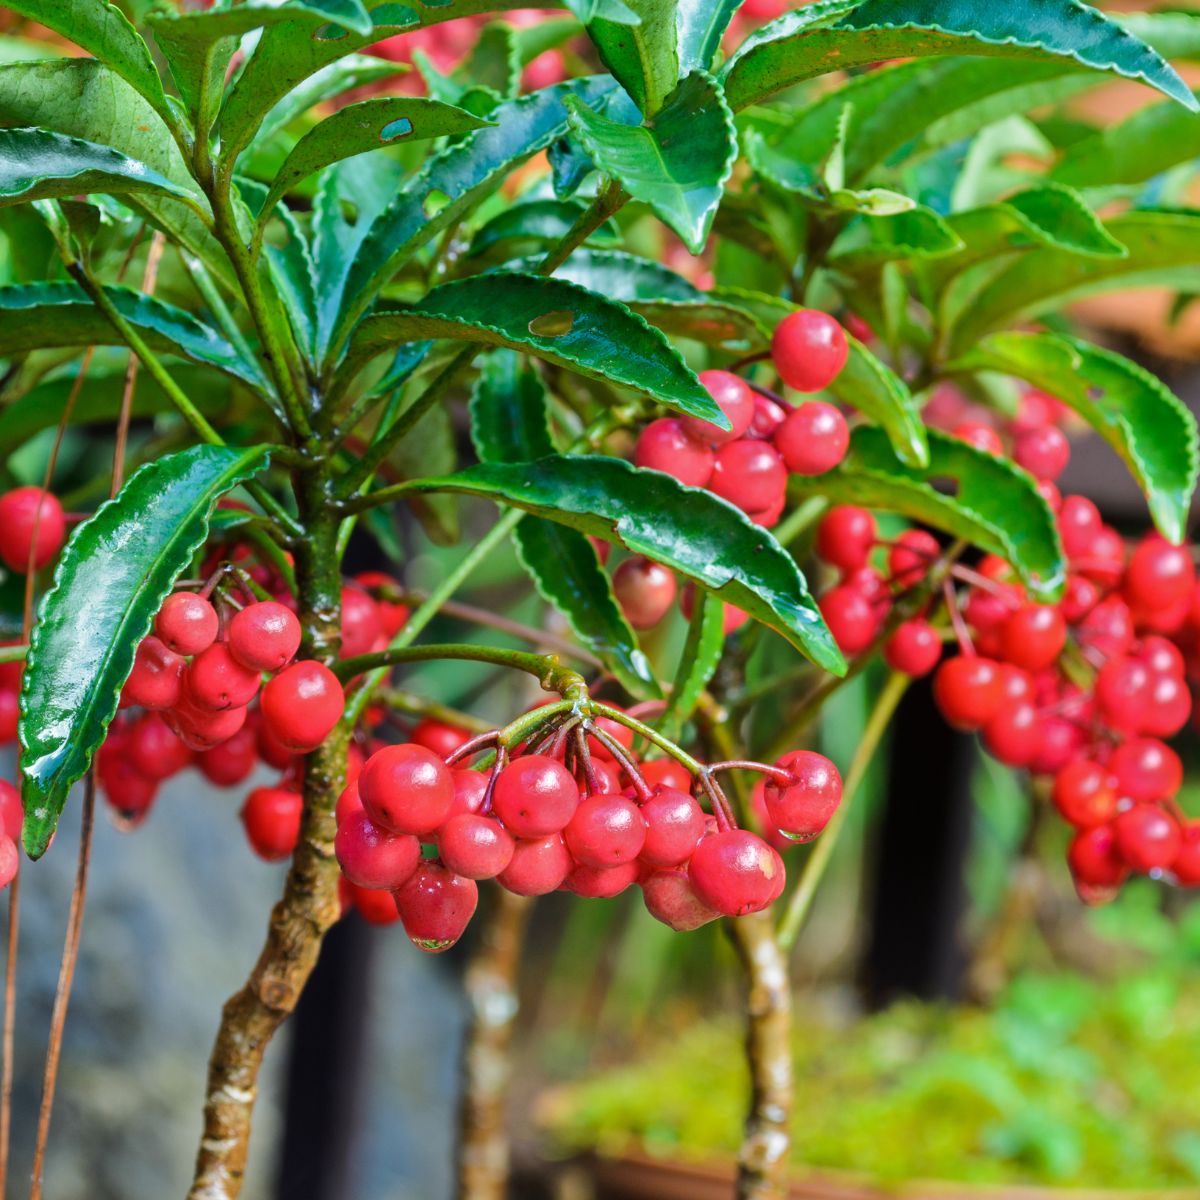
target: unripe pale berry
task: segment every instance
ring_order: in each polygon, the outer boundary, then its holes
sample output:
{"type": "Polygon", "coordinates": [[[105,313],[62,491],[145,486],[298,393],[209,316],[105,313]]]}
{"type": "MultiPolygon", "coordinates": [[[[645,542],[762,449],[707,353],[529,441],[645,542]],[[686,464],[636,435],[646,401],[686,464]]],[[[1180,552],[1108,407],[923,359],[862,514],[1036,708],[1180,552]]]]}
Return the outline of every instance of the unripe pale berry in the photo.
{"type": "Polygon", "coordinates": [[[454,799],[454,779],[442,760],[424,747],[412,744],[384,747],[368,758],[358,781],[358,788],[365,810],[372,820],[389,833],[425,835],[437,830],[450,814],[454,799]]]}
{"type": "Polygon", "coordinates": [[[321,744],[341,718],[345,705],[344,691],[337,677],[323,664],[313,660],[302,660],[287,667],[268,682],[262,693],[261,708],[271,734],[280,744],[297,753],[307,753],[321,744]]]}
{"type": "Polygon", "coordinates": [[[773,365],[786,385],[794,390],[806,393],[816,392],[828,387],[840,373],[848,358],[849,346],[842,326],[830,315],[819,310],[801,309],[784,318],[774,330],[771,350],[773,365]]]}
{"type": "Polygon", "coordinates": [[[213,606],[206,598],[187,592],[176,592],[167,598],[155,619],[155,632],[167,648],[180,655],[189,656],[200,654],[214,643],[219,629],[219,619],[213,606]]]}
{"type": "Polygon", "coordinates": [[[57,498],[38,487],[28,486],[11,490],[0,497],[0,558],[14,572],[25,574],[30,564],[30,554],[33,549],[33,566],[35,570],[42,568],[54,558],[65,541],[65,518],[62,507],[57,498]],[[36,549],[33,548],[36,524],[36,549]]]}
{"type": "Polygon", "coordinates": [[[297,616],[284,605],[273,601],[266,601],[251,604],[235,614],[228,627],[228,646],[233,657],[244,667],[257,673],[278,671],[291,661],[300,645],[302,630],[297,616]]]}

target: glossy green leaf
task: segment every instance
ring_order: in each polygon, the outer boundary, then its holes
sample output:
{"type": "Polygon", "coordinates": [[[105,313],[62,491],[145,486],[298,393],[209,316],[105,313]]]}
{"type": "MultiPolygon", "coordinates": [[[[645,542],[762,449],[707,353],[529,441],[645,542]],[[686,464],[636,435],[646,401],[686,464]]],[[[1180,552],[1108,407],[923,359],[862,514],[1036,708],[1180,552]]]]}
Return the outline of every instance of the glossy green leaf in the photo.
{"type": "Polygon", "coordinates": [[[48,845],[72,785],[84,775],[117,709],[119,693],[130,671],[138,643],[149,631],[155,614],[205,538],[210,514],[219,496],[262,470],[269,459],[264,446],[245,450],[204,445],[162,457],[137,471],[117,495],[74,531],[55,571],[53,585],[41,601],[22,680],[19,733],[24,847],[31,858],[39,858],[48,845]]]}
{"type": "Polygon", "coordinates": [[[845,367],[827,390],[839,403],[851,406],[884,430],[895,453],[904,462],[915,467],[925,467],[929,460],[929,446],[917,402],[902,379],[856,338],[846,335],[850,351],[845,367]]]}
{"type": "Polygon", "coordinates": [[[836,242],[829,256],[829,266],[849,271],[873,267],[886,262],[913,259],[930,259],[957,254],[964,244],[945,219],[930,208],[919,205],[909,210],[870,218],[859,218],[836,242]]]}
{"type": "Polygon", "coordinates": [[[490,116],[495,125],[467,135],[432,159],[394,197],[372,221],[340,279],[327,281],[340,305],[340,320],[328,337],[336,351],[356,319],[369,308],[379,288],[417,248],[451,225],[509,176],[515,166],[545,148],[564,133],[568,124],[564,96],[576,95],[594,108],[615,91],[612,80],[605,78],[580,80],[547,88],[499,106],[490,116]]]}
{"type": "Polygon", "coordinates": [[[237,7],[179,13],[150,13],[147,20],[168,63],[181,95],[193,116],[202,113],[207,126],[219,106],[227,69],[241,38],[259,28],[284,22],[311,30],[336,21],[358,33],[370,33],[374,24],[359,0],[289,0],[282,4],[267,3],[262,0],[248,0],[237,7]]]}
{"type": "MultiPolygon", "coordinates": [[[[120,335],[80,288],[70,284],[45,283],[0,288],[0,359],[35,349],[123,344],[120,335]]],[[[189,314],[131,289],[110,287],[105,290],[122,316],[144,337],[152,349],[171,353],[220,370],[261,390],[268,386],[255,364],[243,361],[229,343],[189,314]]]]}
{"type": "Polygon", "coordinates": [[[1022,0],[1000,5],[991,0],[866,0],[848,10],[836,2],[810,5],[765,27],[749,45],[734,56],[727,70],[726,89],[731,105],[738,110],[783,89],[826,72],[890,59],[939,55],[972,55],[1011,58],[1067,58],[1085,67],[1140,80],[1194,110],[1197,102],[1172,67],[1157,53],[1114,21],[1077,0],[1022,0]]]}
{"type": "Polygon", "coordinates": [[[1158,12],[1120,12],[1116,17],[1127,30],[1150,45],[1165,58],[1172,61],[1179,60],[1200,61],[1200,13],[1168,9],[1158,12]]]}
{"type": "Polygon", "coordinates": [[[943,312],[943,353],[953,358],[969,350],[984,334],[1059,307],[1073,299],[1103,290],[1163,284],[1186,287],[1193,283],[1200,260],[1200,215],[1190,213],[1135,211],[1105,222],[1106,231],[1129,251],[1125,257],[1086,257],[1059,248],[1038,248],[1014,257],[970,286],[958,290],[943,312]]]}
{"type": "MultiPolygon", "coordinates": [[[[505,255],[510,258],[529,249],[531,243],[543,246],[557,243],[566,235],[586,209],[578,202],[542,198],[506,208],[481,227],[473,237],[469,252],[470,257],[505,255]]],[[[589,236],[588,243],[612,244],[619,240],[619,232],[610,220],[589,236]]]]}
{"type": "Polygon", "coordinates": [[[1195,418],[1175,395],[1156,377],[1122,356],[1076,339],[1047,334],[1003,332],[988,336],[963,357],[946,366],[947,373],[994,371],[1020,378],[1049,393],[1081,414],[1117,451],[1145,492],[1154,521],[1164,536],[1178,544],[1185,536],[1189,505],[1196,486],[1200,456],[1195,418]]]}
{"type": "Polygon", "coordinates": [[[143,163],[129,157],[110,147],[41,129],[0,129],[0,205],[17,204],[39,199],[66,197],[95,192],[118,194],[146,191],[183,197],[189,193],[143,163]]]}
{"type": "Polygon", "coordinates": [[[666,737],[676,739],[681,734],[683,725],[693,713],[705,689],[715,674],[723,655],[725,643],[724,604],[712,593],[697,589],[693,598],[693,611],[666,708],[658,724],[659,731],[666,737]]]}
{"type": "Polygon", "coordinates": [[[575,252],[555,273],[555,278],[565,280],[631,306],[642,301],[704,302],[708,296],[681,275],[653,260],[619,250],[582,249],[575,252]]]}
{"type": "Polygon", "coordinates": [[[488,123],[459,108],[427,98],[397,96],[368,99],[342,108],[306,133],[290,152],[276,174],[262,212],[269,213],[281,197],[299,181],[334,162],[402,141],[422,141],[444,136],[461,134],[485,127],[488,123]]]}
{"type": "Polygon", "coordinates": [[[471,87],[489,89],[502,99],[512,98],[519,92],[522,66],[516,30],[505,22],[492,22],[482,29],[471,52],[455,71],[455,78],[471,87]]]}
{"type": "Polygon", "coordinates": [[[677,29],[679,72],[682,76],[695,69],[710,70],[721,47],[721,41],[733,17],[744,0],[675,0],[675,19],[677,29]]]}
{"type": "MultiPolygon", "coordinates": [[[[40,126],[113,148],[145,164],[180,187],[190,189],[199,203],[202,199],[179,150],[159,115],[144,98],[109,68],[92,59],[65,59],[15,64],[0,67],[0,127],[40,126]]],[[[203,261],[221,280],[233,279],[228,259],[193,208],[172,196],[148,192],[127,194],[124,201],[203,261]]]]}
{"type": "Polygon", "coordinates": [[[1026,189],[1007,198],[1003,203],[1009,209],[1038,236],[1047,242],[1082,255],[1124,258],[1128,252],[1112,235],[1073,189],[1057,184],[1046,184],[1026,189]]]}
{"type": "Polygon", "coordinates": [[[286,232],[286,239],[282,245],[266,245],[265,255],[277,289],[286,307],[299,347],[311,361],[315,361],[317,329],[317,272],[309,241],[296,216],[284,205],[275,211],[286,232]]]}
{"type": "Polygon", "coordinates": [[[794,561],[765,530],[753,524],[742,512],[704,489],[687,488],[663,473],[639,469],[622,460],[598,456],[558,455],[523,464],[483,464],[447,478],[421,481],[422,490],[458,492],[482,497],[525,510],[619,544],[658,561],[774,628],[822,668],[841,675],[846,666],[794,561]]]}
{"type": "Polygon", "coordinates": [[[681,239],[694,254],[704,246],[738,152],[732,116],[719,86],[709,75],[698,70],[685,78],[666,98],[649,125],[627,126],[592,111],[574,97],[567,97],[571,127],[599,170],[619,182],[633,198],[647,204],[681,239]]]}
{"type": "Polygon", "coordinates": [[[5,0],[4,7],[44,25],[82,48],[109,67],[146,99],[154,110],[164,116],[170,115],[170,106],[163,89],[162,82],[146,44],[117,5],[103,0],[5,0]]]}
{"type": "Polygon", "coordinates": [[[681,74],[674,0],[623,0],[637,18],[636,24],[613,21],[599,15],[587,23],[588,32],[604,64],[631,97],[643,114],[648,117],[654,116],[676,86],[681,74]]]}
{"type": "MultiPolygon", "coordinates": [[[[615,599],[610,582],[592,542],[579,530],[527,515],[513,531],[519,555],[541,595],[564,615],[578,639],[598,656],[626,690],[642,699],[660,694],[648,661],[615,599]]],[[[503,349],[487,357],[471,400],[472,437],[481,461],[500,463],[527,462],[556,453],[548,425],[546,392],[538,376],[512,352],[503,349]]]]}
{"type": "Polygon", "coordinates": [[[1065,563],[1054,516],[1031,476],[1010,462],[971,447],[962,440],[935,430],[928,430],[929,462],[925,468],[906,465],[897,457],[882,430],[864,426],[853,430],[849,454],[838,468],[819,477],[793,477],[788,490],[798,496],[818,495],[836,504],[856,504],[872,509],[896,512],[965,540],[1008,561],[1033,595],[1046,600],[1057,599],[1065,579],[1065,563]]]}
{"type": "Polygon", "coordinates": [[[364,362],[402,342],[444,338],[472,341],[525,351],[588,377],[635,390],[676,411],[720,423],[726,421],[718,407],[668,340],[625,306],[562,280],[531,275],[499,273],[473,277],[440,286],[405,311],[380,313],[364,319],[353,337],[344,372],[350,378],[364,362]]]}
{"type": "Polygon", "coordinates": [[[1051,172],[1050,179],[1077,188],[1110,188],[1116,186],[1141,184],[1180,164],[1200,157],[1200,118],[1172,104],[1156,104],[1140,110],[1122,122],[1108,127],[1071,147],[1051,172]]]}

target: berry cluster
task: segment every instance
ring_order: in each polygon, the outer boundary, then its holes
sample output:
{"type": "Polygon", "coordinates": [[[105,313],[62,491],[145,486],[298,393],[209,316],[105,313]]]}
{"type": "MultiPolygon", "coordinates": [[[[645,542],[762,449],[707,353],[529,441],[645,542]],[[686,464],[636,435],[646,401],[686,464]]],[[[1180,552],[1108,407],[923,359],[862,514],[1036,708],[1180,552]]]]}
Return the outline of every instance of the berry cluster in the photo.
{"type": "MultiPolygon", "coordinates": [[[[1059,427],[1061,405],[1040,393],[1029,392],[1006,430],[1015,460],[1033,475],[1055,514],[1070,570],[1063,597],[1056,605],[1032,601],[1005,561],[988,555],[974,568],[947,564],[942,593],[929,597],[923,613],[900,622],[888,621],[896,599],[920,588],[942,552],[937,540],[924,530],[910,529],[888,544],[880,540],[873,515],[864,509],[843,506],[828,511],[817,530],[816,553],[840,572],[840,580],[820,597],[821,611],[845,654],[862,654],[879,643],[890,667],[914,677],[934,672],[934,699],[947,722],[964,731],[979,732],[986,750],[1000,761],[1048,779],[1056,809],[1076,831],[1067,859],[1080,896],[1093,904],[1111,898],[1130,872],[1148,873],[1186,885],[1200,884],[1200,821],[1189,820],[1174,801],[1183,780],[1180,759],[1164,741],[1182,730],[1192,711],[1187,667],[1200,664],[1200,593],[1190,548],[1173,546],[1154,533],[1130,548],[1085,496],[1061,496],[1054,482],[1066,464],[1070,449],[1059,427]],[[960,653],[943,661],[944,636],[959,646],[960,653]],[[886,556],[886,574],[870,563],[877,549],[886,556]]],[[[1006,452],[994,427],[969,420],[955,425],[955,433],[990,453],[1006,452]]]]}
{"type": "MultiPolygon", "coordinates": [[[[808,401],[794,408],[777,395],[753,387],[740,376],[720,369],[701,372],[699,379],[732,425],[728,431],[694,417],[663,417],[648,424],[638,436],[634,457],[637,466],[664,472],[687,486],[704,487],[743,510],[757,523],[769,527],[777,524],[785,508],[788,474],[819,475],[839,465],[848,450],[849,428],[840,409],[824,401],[808,401]]],[[[770,356],[776,372],[786,386],[800,393],[816,393],[829,386],[842,370],[848,357],[848,344],[840,323],[820,310],[798,310],[782,320],[774,332],[770,356]]],[[[636,628],[651,628],[664,618],[677,596],[676,580],[666,568],[639,555],[622,561],[613,574],[613,588],[629,622],[636,628]]],[[[727,632],[746,620],[743,612],[726,608],[727,632]]],[[[685,614],[690,616],[690,599],[686,591],[680,598],[685,614]]]]}
{"type": "Polygon", "coordinates": [[[478,880],[492,879],[516,894],[536,897],[559,889],[594,898],[612,897],[637,883],[650,913],[676,930],[694,929],[723,915],[737,916],[767,908],[782,892],[786,874],[778,850],[757,834],[739,828],[711,771],[727,766],[746,766],[767,776],[760,794],[770,828],[793,841],[810,841],[825,827],[841,799],[841,779],[832,763],[818,754],[798,750],[772,767],[740,763],[705,769],[699,778],[671,758],[639,762],[633,753],[634,732],[619,721],[619,711],[606,705],[606,716],[550,721],[509,760],[497,733],[468,741],[445,756],[416,742],[384,747],[372,754],[338,800],[335,851],[344,875],[344,899],[379,924],[399,919],[416,946],[437,953],[459,939],[476,909],[478,880]],[[495,756],[489,770],[458,766],[486,750],[495,756]]]}

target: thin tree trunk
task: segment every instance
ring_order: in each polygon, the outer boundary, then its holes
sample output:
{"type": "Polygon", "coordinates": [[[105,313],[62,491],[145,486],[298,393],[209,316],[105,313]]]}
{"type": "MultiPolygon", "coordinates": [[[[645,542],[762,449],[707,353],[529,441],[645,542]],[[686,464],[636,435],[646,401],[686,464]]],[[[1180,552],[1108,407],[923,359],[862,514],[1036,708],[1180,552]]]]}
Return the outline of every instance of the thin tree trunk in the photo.
{"type": "Polygon", "coordinates": [[[731,931],[748,983],[746,1052],[751,1078],[751,1104],[744,1129],[744,1136],[738,1159],[737,1200],[782,1200],[786,1196],[794,1086],[792,1059],[792,1005],[787,960],[777,938],[773,919],[769,911],[731,921],[731,931]]]}
{"type": "Polygon", "coordinates": [[[511,1071],[511,1042],[518,1009],[517,972],[532,901],[497,887],[493,889],[492,904],[479,946],[467,968],[465,984],[471,1016],[463,1057],[463,1087],[459,1113],[458,1200],[503,1200],[508,1184],[509,1148],[505,1127],[505,1102],[511,1071]]]}

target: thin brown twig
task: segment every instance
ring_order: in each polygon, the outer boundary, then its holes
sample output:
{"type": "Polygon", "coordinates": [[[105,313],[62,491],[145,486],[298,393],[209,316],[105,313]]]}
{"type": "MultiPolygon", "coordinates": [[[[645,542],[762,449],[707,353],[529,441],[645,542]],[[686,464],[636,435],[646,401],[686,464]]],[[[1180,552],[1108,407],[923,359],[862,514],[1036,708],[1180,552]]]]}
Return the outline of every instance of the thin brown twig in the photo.
{"type": "Polygon", "coordinates": [[[42,1200],[44,1162],[52,1112],[65,1023],[74,973],[78,957],[85,903],[94,821],[96,783],[94,769],[87,774],[81,822],[81,836],[76,875],[69,912],[67,933],[56,990],[46,1057],[42,1097],[39,1113],[29,1200],[42,1200]]]}

